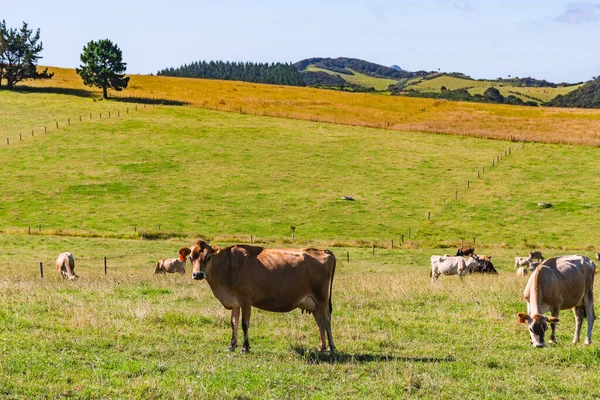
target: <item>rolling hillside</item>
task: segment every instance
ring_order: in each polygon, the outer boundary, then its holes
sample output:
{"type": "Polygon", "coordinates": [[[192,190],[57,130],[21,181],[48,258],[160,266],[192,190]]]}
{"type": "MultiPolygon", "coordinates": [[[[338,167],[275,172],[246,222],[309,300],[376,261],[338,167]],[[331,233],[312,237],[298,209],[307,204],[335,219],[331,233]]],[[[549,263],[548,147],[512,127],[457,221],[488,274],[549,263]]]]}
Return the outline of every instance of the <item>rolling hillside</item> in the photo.
{"type": "MultiPolygon", "coordinates": [[[[600,144],[600,111],[543,107],[538,108],[477,103],[440,101],[433,99],[375,95],[363,93],[349,93],[336,91],[227,81],[133,75],[128,89],[121,93],[110,93],[119,100],[163,104],[187,104],[207,109],[339,124],[390,129],[396,131],[410,131],[465,135],[479,137],[558,143],[600,144]]],[[[84,86],[73,69],[50,68],[55,74],[53,80],[27,83],[43,91],[70,93],[80,96],[89,96],[91,92],[84,86]]],[[[17,131],[5,131],[15,139],[17,131]]],[[[68,115],[69,111],[65,109],[58,114],[68,115]]],[[[24,134],[32,127],[25,127],[24,134]]]]}
{"type": "Polygon", "coordinates": [[[391,91],[397,94],[402,94],[408,90],[413,92],[426,94],[439,93],[444,88],[448,90],[467,89],[471,95],[482,94],[490,87],[496,87],[505,98],[512,94],[524,102],[532,101],[540,105],[547,103],[559,95],[564,95],[580,87],[583,84],[569,85],[564,84],[556,85],[545,81],[541,81],[531,78],[520,78],[489,80],[475,80],[462,74],[456,73],[449,74],[431,71],[408,72],[400,69],[390,68],[356,59],[342,58],[333,59],[327,58],[311,58],[295,63],[296,67],[302,72],[307,85],[311,86],[350,90],[363,90],[370,89],[383,92],[391,91]],[[323,79],[323,75],[319,76],[315,73],[325,73],[337,79],[323,79]]]}
{"type": "Polygon", "coordinates": [[[2,191],[0,222],[0,391],[3,398],[122,398],[126,399],[299,398],[599,398],[599,346],[571,345],[574,317],[570,311],[561,311],[556,343],[540,350],[530,345],[526,326],[517,323],[516,313],[527,309],[522,295],[526,280],[514,276],[512,260],[536,247],[548,257],[572,252],[592,256],[600,244],[598,175],[600,171],[600,111],[540,108],[442,101],[219,81],[132,75],[129,89],[109,101],[92,97],[72,70],[58,70],[54,80],[13,92],[0,89],[0,184],[2,191]],[[328,247],[336,254],[332,323],[337,353],[317,353],[317,328],[312,316],[298,310],[279,314],[253,309],[249,335],[253,350],[248,354],[224,351],[231,337],[230,313],[216,300],[205,281],[193,281],[189,275],[152,276],[154,265],[159,258],[175,257],[178,247],[190,245],[201,236],[220,246],[251,242],[276,247],[328,247]],[[429,275],[430,255],[453,252],[462,240],[475,246],[479,254],[491,254],[499,275],[444,276],[432,284],[429,275]],[[61,281],[52,267],[57,254],[66,250],[74,252],[79,281],[61,281]],[[512,135],[536,139],[536,144],[504,140],[512,135]],[[567,140],[591,146],[541,143],[567,140]]]}
{"type": "Polygon", "coordinates": [[[206,110],[187,106],[146,107],[122,102],[93,102],[88,98],[51,94],[2,92],[1,129],[5,135],[20,129],[26,134],[42,120],[30,119],[27,115],[54,116],[60,128],[49,122],[49,130],[0,146],[0,154],[5,166],[0,178],[5,200],[0,216],[6,230],[41,226],[54,232],[65,231],[84,235],[109,234],[119,237],[133,235],[134,229],[188,236],[196,235],[277,238],[288,237],[290,226],[297,226],[297,238],[358,243],[390,239],[412,230],[413,237],[423,243],[443,243],[473,236],[487,243],[518,245],[532,242],[552,246],[589,246],[600,241],[594,232],[592,215],[597,212],[594,192],[588,191],[597,173],[598,155],[596,148],[522,144],[471,138],[338,125],[206,110]],[[576,225],[590,232],[583,237],[578,229],[550,235],[543,216],[550,214],[555,227],[576,225]],[[556,204],[552,210],[536,210],[537,201],[556,204]],[[564,195],[561,189],[567,185],[572,193],[588,193],[586,197],[564,195]],[[505,157],[501,167],[491,168],[492,158],[505,157]],[[79,122],[77,112],[93,113],[79,122]],[[341,201],[343,195],[352,195],[356,202],[341,201]],[[477,173],[485,168],[485,179],[477,179],[477,173]],[[26,109],[29,113],[21,116],[17,111],[26,109]],[[64,119],[72,114],[70,126],[64,119]],[[510,146],[514,154],[505,154],[510,146]]]}

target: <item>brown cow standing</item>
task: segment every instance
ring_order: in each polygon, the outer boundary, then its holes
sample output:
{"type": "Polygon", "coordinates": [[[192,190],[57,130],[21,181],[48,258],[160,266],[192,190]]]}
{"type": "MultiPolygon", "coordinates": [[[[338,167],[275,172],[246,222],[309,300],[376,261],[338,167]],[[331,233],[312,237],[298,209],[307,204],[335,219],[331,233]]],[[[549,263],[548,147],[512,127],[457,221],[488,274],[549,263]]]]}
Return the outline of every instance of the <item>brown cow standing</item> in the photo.
{"type": "Polygon", "coordinates": [[[469,256],[474,254],[474,248],[470,247],[462,247],[458,249],[457,252],[456,256],[469,256]]]}
{"type": "Polygon", "coordinates": [[[576,255],[548,258],[537,267],[530,277],[524,292],[524,296],[527,302],[527,313],[518,313],[520,323],[528,322],[532,346],[539,347],[544,347],[544,337],[548,322],[551,326],[551,332],[550,343],[554,342],[556,338],[555,333],[559,311],[565,309],[572,309],[576,319],[575,333],[573,343],[578,343],[583,319],[587,315],[588,329],[585,344],[590,344],[593,325],[595,317],[593,303],[593,284],[596,266],[588,257],[576,255]],[[549,310],[552,316],[543,316],[549,310]]]}
{"type": "Polygon", "coordinates": [[[313,314],[319,329],[320,337],[319,352],[326,348],[325,333],[332,353],[335,349],[331,331],[331,314],[332,310],[331,295],[336,262],[335,256],[328,250],[304,249],[273,249],[244,245],[235,245],[220,249],[216,246],[212,247],[202,240],[198,240],[194,246],[190,257],[193,267],[193,279],[199,280],[206,279],[213,293],[226,309],[231,310],[232,339],[228,348],[232,350],[237,347],[237,335],[241,309],[242,327],[244,335],[243,352],[250,351],[248,336],[249,324],[252,306],[268,311],[285,312],[298,308],[313,314]]]}
{"type": "Polygon", "coordinates": [[[183,247],[178,252],[180,256],[179,259],[172,258],[159,260],[155,266],[154,275],[161,273],[173,273],[178,272],[183,275],[185,272],[186,259],[192,251],[189,248],[183,247]]]}
{"type": "Polygon", "coordinates": [[[57,271],[61,273],[62,278],[71,280],[79,278],[74,272],[75,264],[73,254],[68,252],[64,252],[59,254],[56,261],[56,267],[57,271]]]}

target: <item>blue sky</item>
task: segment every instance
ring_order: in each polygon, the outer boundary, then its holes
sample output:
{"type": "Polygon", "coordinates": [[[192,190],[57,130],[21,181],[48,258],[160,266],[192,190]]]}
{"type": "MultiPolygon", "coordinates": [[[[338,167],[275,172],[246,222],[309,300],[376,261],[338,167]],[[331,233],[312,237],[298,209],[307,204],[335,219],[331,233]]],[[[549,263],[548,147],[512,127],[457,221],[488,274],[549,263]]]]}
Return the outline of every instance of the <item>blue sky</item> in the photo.
{"type": "Polygon", "coordinates": [[[520,77],[530,76],[555,82],[579,82],[600,75],[600,1],[577,2],[556,0],[424,0],[420,1],[362,0],[279,0],[121,1],[107,0],[100,2],[62,0],[33,2],[5,1],[0,10],[0,17],[11,27],[20,27],[24,20],[33,28],[40,28],[44,47],[40,64],[73,68],[79,65],[79,56],[84,45],[91,40],[110,39],[121,47],[129,73],[153,73],[162,68],[200,60],[271,62],[295,62],[308,57],[353,57],[389,66],[396,64],[409,71],[439,69],[446,72],[462,72],[475,78],[520,77]]]}

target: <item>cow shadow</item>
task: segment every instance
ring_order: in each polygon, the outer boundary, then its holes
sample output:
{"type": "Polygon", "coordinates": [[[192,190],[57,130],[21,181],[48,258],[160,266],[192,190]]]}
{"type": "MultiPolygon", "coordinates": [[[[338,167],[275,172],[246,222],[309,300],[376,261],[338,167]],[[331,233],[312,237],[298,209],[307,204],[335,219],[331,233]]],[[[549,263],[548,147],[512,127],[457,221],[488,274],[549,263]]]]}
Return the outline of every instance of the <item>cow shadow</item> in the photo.
{"type": "Polygon", "coordinates": [[[451,356],[442,358],[438,357],[408,357],[384,354],[354,353],[349,353],[338,351],[331,353],[327,351],[321,352],[302,346],[293,346],[292,349],[300,358],[309,364],[320,364],[324,363],[335,364],[361,363],[380,362],[390,362],[394,361],[409,362],[437,363],[456,362],[455,358],[451,356]]]}

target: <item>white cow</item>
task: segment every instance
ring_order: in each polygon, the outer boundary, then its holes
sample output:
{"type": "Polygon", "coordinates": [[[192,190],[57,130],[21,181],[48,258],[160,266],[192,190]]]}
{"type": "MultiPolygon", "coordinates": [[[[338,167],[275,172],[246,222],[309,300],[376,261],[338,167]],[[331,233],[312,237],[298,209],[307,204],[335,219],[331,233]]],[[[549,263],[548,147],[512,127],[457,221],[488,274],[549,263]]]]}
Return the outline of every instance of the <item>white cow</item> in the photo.
{"type": "Polygon", "coordinates": [[[448,275],[459,275],[461,278],[470,273],[472,264],[481,263],[477,258],[470,256],[466,259],[461,256],[450,257],[448,256],[440,256],[437,260],[435,263],[432,256],[432,273],[431,271],[432,284],[441,274],[448,275]]]}
{"type": "Polygon", "coordinates": [[[62,278],[71,280],[79,278],[74,272],[75,263],[72,253],[66,252],[62,252],[64,253],[60,253],[56,261],[56,267],[57,271],[61,273],[62,278]]]}
{"type": "Polygon", "coordinates": [[[529,268],[530,268],[530,264],[532,260],[531,256],[527,257],[515,257],[515,260],[514,269],[518,269],[517,268],[522,266],[526,266],[529,268]]]}

